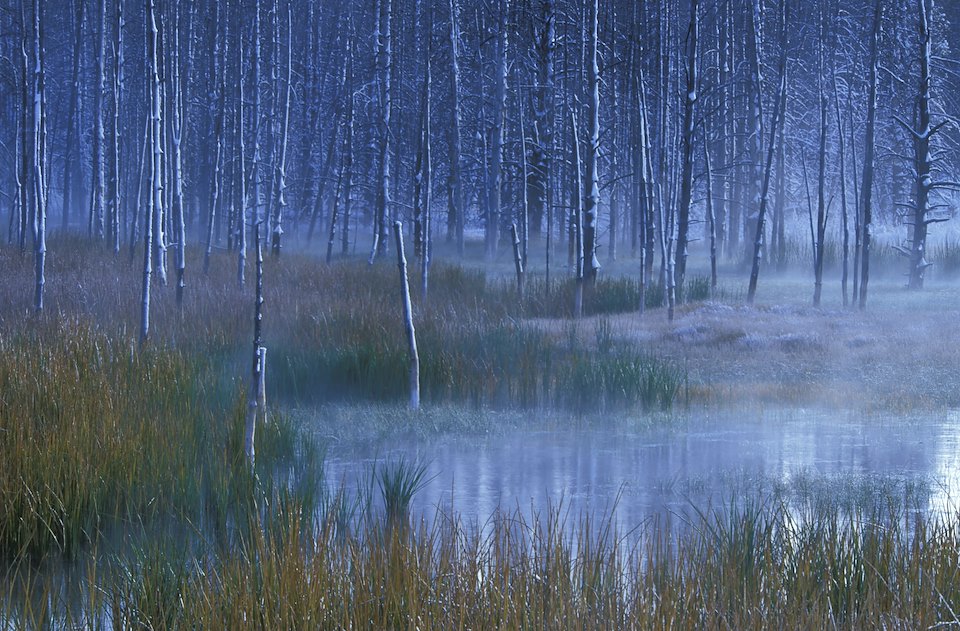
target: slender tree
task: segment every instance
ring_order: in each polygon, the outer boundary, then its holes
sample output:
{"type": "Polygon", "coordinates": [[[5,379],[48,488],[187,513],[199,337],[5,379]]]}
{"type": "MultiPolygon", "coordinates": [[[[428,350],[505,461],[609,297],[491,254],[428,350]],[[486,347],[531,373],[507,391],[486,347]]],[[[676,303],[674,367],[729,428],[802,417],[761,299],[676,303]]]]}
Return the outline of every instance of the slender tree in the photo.
{"type": "Polygon", "coordinates": [[[864,145],[863,181],[860,195],[862,207],[862,225],[861,276],[859,298],[859,307],[862,311],[866,308],[868,293],[871,234],[873,217],[872,212],[874,176],[874,162],[876,118],[879,63],[879,48],[882,26],[883,0],[875,0],[872,31],[870,41],[869,81],[867,111],[866,134],[864,145]]]}

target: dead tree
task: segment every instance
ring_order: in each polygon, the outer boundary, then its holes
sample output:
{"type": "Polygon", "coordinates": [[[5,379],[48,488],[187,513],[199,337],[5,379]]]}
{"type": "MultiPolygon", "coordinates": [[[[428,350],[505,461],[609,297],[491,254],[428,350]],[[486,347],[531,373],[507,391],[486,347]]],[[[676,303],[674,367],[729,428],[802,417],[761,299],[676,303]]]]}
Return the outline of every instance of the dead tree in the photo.
{"type": "MultiPolygon", "coordinates": [[[[780,14],[781,30],[781,46],[778,72],[779,76],[779,89],[771,123],[770,138],[767,150],[766,163],[760,195],[760,201],[757,219],[752,261],[752,265],[747,298],[748,305],[753,303],[756,293],[760,266],[763,254],[765,217],[769,194],[769,187],[775,150],[778,125],[782,124],[783,112],[786,107],[787,90],[786,79],[788,40],[787,24],[789,0],[781,0],[780,14]]],[[[755,56],[753,63],[759,65],[759,58],[755,56]]],[[[759,74],[759,70],[755,69],[755,73],[759,74]]]]}
{"type": "Polygon", "coordinates": [[[79,180],[78,172],[80,161],[79,157],[80,111],[81,60],[83,45],[83,29],[85,0],[75,0],[75,27],[73,49],[73,63],[69,109],[67,120],[65,155],[63,181],[63,205],[61,221],[61,230],[65,232],[70,228],[70,220],[76,185],[74,179],[79,180]]]}
{"type": "Polygon", "coordinates": [[[215,146],[214,171],[212,184],[211,199],[204,257],[204,274],[208,273],[214,242],[218,212],[224,187],[223,183],[224,163],[224,130],[226,114],[226,73],[229,50],[229,39],[228,35],[229,15],[226,8],[217,3],[216,8],[214,54],[214,79],[217,91],[213,119],[213,138],[215,146]],[[220,26],[221,20],[224,25],[221,30],[220,26]],[[226,14],[221,17],[221,10],[226,14]]]}
{"type": "Polygon", "coordinates": [[[706,184],[706,210],[708,227],[710,260],[711,274],[711,289],[716,290],[718,281],[717,262],[717,222],[714,208],[712,164],[709,145],[705,137],[704,142],[705,176],[706,184]]]}
{"type": "Polygon", "coordinates": [[[587,106],[589,141],[586,163],[586,179],[587,193],[584,197],[583,218],[583,256],[586,261],[585,279],[591,288],[596,281],[601,265],[596,254],[597,246],[597,213],[599,202],[599,185],[598,164],[600,147],[599,102],[599,71],[597,58],[598,38],[598,0],[591,0],[589,13],[587,55],[587,106]]]}
{"type": "Polygon", "coordinates": [[[582,164],[577,121],[575,113],[571,109],[571,122],[573,141],[573,150],[574,176],[572,194],[574,205],[572,216],[573,237],[571,241],[574,250],[575,284],[574,311],[574,318],[578,319],[582,317],[583,307],[583,291],[585,270],[584,251],[583,224],[582,195],[581,191],[582,181],[582,164]]]}
{"type": "Polygon", "coordinates": [[[172,199],[174,228],[176,237],[176,299],[178,306],[182,306],[185,287],[186,249],[186,230],[184,212],[184,204],[182,152],[184,109],[183,87],[180,68],[180,4],[176,2],[172,38],[171,79],[173,95],[170,111],[171,130],[173,195],[172,199]]]}
{"type": "Polygon", "coordinates": [[[698,12],[699,0],[691,0],[690,19],[687,34],[686,88],[684,98],[683,125],[681,140],[682,144],[682,167],[677,224],[677,238],[674,268],[674,283],[677,299],[683,303],[683,291],[688,251],[688,244],[693,182],[695,113],[698,96],[699,17],[698,12]]]}
{"type": "Polygon", "coordinates": [[[817,80],[820,121],[818,175],[817,217],[814,257],[815,287],[813,299],[813,306],[818,307],[821,302],[825,240],[827,221],[826,194],[826,165],[828,122],[828,103],[825,86],[824,76],[824,45],[826,22],[826,16],[822,13],[820,17],[820,35],[818,39],[817,55],[818,63],[818,75],[817,80]]]}
{"type": "Polygon", "coordinates": [[[45,57],[40,0],[34,0],[33,55],[33,140],[32,147],[33,203],[33,228],[35,263],[35,309],[38,313],[43,310],[44,300],[46,248],[46,225],[47,203],[46,172],[47,138],[44,57],[45,57]]]}
{"type": "Polygon", "coordinates": [[[521,241],[518,232],[516,221],[511,224],[511,235],[513,247],[513,254],[515,266],[518,297],[522,305],[524,294],[524,264],[521,249],[521,241]]]}
{"type": "Polygon", "coordinates": [[[144,229],[144,253],[143,280],[141,300],[141,318],[140,343],[144,343],[149,338],[150,322],[151,280],[153,271],[155,214],[162,203],[161,158],[160,138],[161,122],[160,96],[161,89],[159,65],[159,31],[157,21],[157,10],[155,0],[147,0],[147,7],[149,23],[148,30],[149,39],[148,46],[148,81],[150,97],[149,138],[148,142],[150,161],[148,201],[144,229]]]}
{"type": "Polygon", "coordinates": [[[494,258],[498,252],[500,233],[500,221],[502,214],[502,188],[503,152],[506,106],[506,89],[508,68],[507,63],[507,24],[508,0],[498,0],[498,31],[496,37],[496,82],[492,123],[489,134],[491,159],[488,180],[488,202],[485,232],[486,255],[488,259],[494,258]]]}
{"type": "Polygon", "coordinates": [[[88,228],[89,236],[101,240],[105,238],[104,208],[105,204],[105,173],[104,156],[105,134],[102,102],[105,89],[106,62],[105,57],[105,8],[106,0],[97,0],[97,47],[95,72],[96,76],[96,86],[94,90],[94,117],[91,196],[89,209],[88,228]]]}
{"type": "Polygon", "coordinates": [[[870,50],[869,87],[865,143],[864,147],[863,182],[861,190],[862,220],[861,280],[859,290],[859,309],[864,310],[867,305],[872,221],[872,203],[874,179],[874,163],[877,98],[879,63],[879,43],[882,25],[883,0],[875,0],[870,50]]]}
{"type": "Polygon", "coordinates": [[[460,77],[458,56],[459,38],[457,7],[457,0],[450,0],[449,5],[450,14],[448,35],[450,47],[450,89],[452,106],[451,111],[451,122],[448,132],[449,178],[448,185],[447,241],[456,241],[458,254],[462,257],[464,252],[464,202],[461,177],[460,84],[460,77]]]}
{"type": "Polygon", "coordinates": [[[926,244],[929,225],[948,220],[951,215],[939,212],[944,206],[931,203],[931,194],[936,188],[953,187],[957,185],[934,182],[934,159],[930,141],[948,124],[949,119],[933,126],[931,119],[931,66],[932,52],[930,26],[931,10],[931,0],[917,0],[918,16],[918,30],[920,49],[919,59],[920,73],[916,103],[917,127],[912,126],[899,116],[894,117],[912,138],[914,149],[913,169],[916,179],[914,187],[915,198],[910,206],[911,215],[910,226],[912,234],[909,250],[904,249],[910,261],[908,286],[912,289],[922,289],[926,269],[931,265],[926,258],[926,244]]]}
{"type": "Polygon", "coordinates": [[[254,306],[254,326],[252,372],[251,388],[248,398],[248,406],[244,436],[244,450],[251,467],[255,465],[255,438],[258,419],[266,420],[265,370],[266,358],[266,350],[262,343],[262,311],[264,302],[263,293],[263,259],[260,234],[261,221],[256,221],[253,227],[254,231],[256,276],[256,290],[254,306]]]}
{"type": "MultiPolygon", "coordinates": [[[[287,60],[283,118],[276,178],[276,198],[273,220],[271,250],[274,256],[279,256],[281,248],[283,214],[287,204],[285,199],[286,185],[286,169],[287,153],[292,85],[292,16],[288,5],[287,44],[287,60]]],[[[279,54],[278,50],[273,54],[279,54]]]]}
{"type": "Polygon", "coordinates": [[[419,408],[420,398],[419,359],[417,347],[416,334],[413,320],[412,307],[407,271],[407,263],[403,243],[402,224],[399,220],[394,225],[394,232],[400,276],[401,299],[403,307],[403,316],[409,351],[409,373],[410,407],[415,410],[419,408]]]}
{"type": "Polygon", "coordinates": [[[112,92],[113,112],[111,136],[112,140],[111,188],[110,231],[113,242],[114,255],[119,255],[120,251],[122,230],[121,225],[121,148],[122,142],[121,121],[121,101],[124,79],[123,72],[124,68],[123,37],[124,24],[123,13],[123,0],[117,0],[115,20],[115,35],[113,44],[113,73],[112,92]]]}
{"type": "Polygon", "coordinates": [[[392,99],[391,80],[392,63],[391,26],[392,0],[378,0],[378,25],[376,34],[377,56],[376,63],[378,79],[378,91],[379,103],[377,181],[374,224],[374,239],[369,260],[371,265],[377,256],[386,253],[388,208],[390,204],[391,120],[392,99]]]}
{"type": "Polygon", "coordinates": [[[838,135],[839,168],[841,203],[842,235],[842,265],[841,288],[844,307],[848,307],[849,303],[848,285],[849,281],[849,218],[846,167],[846,139],[839,101],[839,88],[837,84],[837,72],[834,58],[833,62],[832,73],[834,96],[834,106],[838,135]]]}

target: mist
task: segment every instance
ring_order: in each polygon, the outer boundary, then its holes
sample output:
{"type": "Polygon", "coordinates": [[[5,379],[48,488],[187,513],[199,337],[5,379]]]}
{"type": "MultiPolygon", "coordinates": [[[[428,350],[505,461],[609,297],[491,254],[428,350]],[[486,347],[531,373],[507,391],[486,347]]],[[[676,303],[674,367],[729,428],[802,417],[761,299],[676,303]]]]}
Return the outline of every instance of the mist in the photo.
{"type": "Polygon", "coordinates": [[[306,0],[0,0],[0,628],[704,628],[931,628],[958,623],[960,368],[960,3],[941,0],[375,0],[365,3],[306,0]]]}

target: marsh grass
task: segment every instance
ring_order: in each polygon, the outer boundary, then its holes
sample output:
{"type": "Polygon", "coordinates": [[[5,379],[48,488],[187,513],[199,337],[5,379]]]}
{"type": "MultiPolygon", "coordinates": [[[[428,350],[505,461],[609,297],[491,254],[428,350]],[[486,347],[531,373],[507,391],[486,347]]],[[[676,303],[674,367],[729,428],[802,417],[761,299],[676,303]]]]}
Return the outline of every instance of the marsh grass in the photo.
{"type": "Polygon", "coordinates": [[[411,503],[415,495],[429,483],[427,464],[408,461],[402,457],[394,462],[389,462],[375,467],[374,476],[383,501],[385,513],[384,519],[388,528],[405,528],[409,525],[411,503]]]}
{"type": "MultiPolygon", "coordinates": [[[[305,255],[292,254],[266,262],[264,343],[270,350],[266,389],[278,401],[305,403],[336,401],[400,402],[407,397],[407,351],[399,310],[394,266],[385,262],[372,266],[350,261],[327,266],[305,255]]],[[[421,388],[424,401],[500,407],[549,407],[561,404],[566,375],[596,370],[595,383],[609,383],[599,372],[617,372],[621,354],[613,353],[599,363],[581,361],[584,349],[564,349],[564,340],[530,323],[530,318],[563,318],[573,304],[573,282],[565,280],[549,289],[533,281],[524,305],[518,304],[512,283],[467,268],[437,264],[432,272],[430,297],[414,296],[421,361],[421,388]]],[[[171,291],[155,287],[152,338],[157,346],[169,346],[189,360],[195,356],[217,369],[206,374],[206,388],[234,393],[249,364],[248,342],[252,334],[252,287],[237,288],[232,257],[214,257],[209,275],[191,279],[182,310],[176,306],[171,291]]],[[[139,276],[137,270],[82,241],[66,240],[52,243],[48,289],[50,309],[40,320],[51,322],[67,316],[112,338],[125,338],[137,331],[139,308],[139,276]]],[[[12,297],[0,313],[0,324],[13,331],[29,331],[37,325],[30,313],[30,292],[14,280],[30,275],[29,262],[8,249],[0,249],[0,265],[8,265],[12,273],[0,278],[0,294],[12,297]]],[[[601,278],[586,301],[588,314],[631,312],[637,309],[639,289],[630,278],[601,278]]],[[[614,400],[629,406],[647,404],[632,396],[598,391],[579,393],[585,404],[602,406],[614,400]]],[[[608,341],[624,354],[645,355],[636,344],[619,339],[608,341]]],[[[647,291],[648,300],[661,293],[652,288],[647,291]]],[[[667,363],[664,359],[650,357],[647,361],[667,363]]]]}
{"type": "Polygon", "coordinates": [[[20,610],[18,618],[5,618],[6,627],[60,626],[86,619],[88,627],[273,629],[280,628],[483,628],[614,629],[925,628],[956,623],[955,606],[959,601],[960,530],[956,516],[940,520],[867,510],[853,515],[834,510],[800,518],[777,498],[732,502],[693,517],[682,532],[655,522],[634,533],[619,532],[613,520],[571,516],[559,508],[531,517],[518,512],[498,512],[482,527],[464,525],[454,514],[437,518],[431,526],[383,529],[382,522],[358,517],[353,531],[345,535],[330,512],[312,519],[302,510],[276,511],[273,528],[253,527],[225,553],[191,559],[157,550],[148,551],[97,581],[97,612],[86,609],[92,601],[79,599],[72,609],[57,608],[57,587],[40,587],[51,604],[47,609],[20,610]]]}
{"type": "MultiPolygon", "coordinates": [[[[960,517],[928,518],[868,509],[856,514],[820,504],[801,516],[778,502],[734,503],[724,512],[702,512],[681,532],[652,523],[634,537],[618,531],[613,521],[574,520],[559,511],[529,518],[521,512],[498,512],[484,525],[465,525],[455,514],[391,529],[371,510],[374,485],[355,496],[326,490],[321,453],[283,414],[272,414],[257,434],[258,469],[251,472],[242,458],[241,433],[250,328],[250,288],[236,289],[232,259],[218,256],[209,276],[193,279],[181,312],[168,291],[156,288],[153,340],[142,348],[135,343],[138,272],[78,242],[51,245],[48,314],[30,314],[29,262],[2,248],[0,368],[0,553],[6,565],[0,602],[0,628],[506,628],[924,628],[960,620],[960,517]],[[46,563],[64,559],[85,570],[81,594],[46,563]],[[124,541],[112,543],[107,534],[120,530],[124,541]]],[[[520,306],[511,287],[477,272],[437,265],[430,299],[417,301],[425,398],[434,404],[603,410],[620,407],[659,410],[674,405],[686,383],[686,370],[619,337],[598,318],[592,346],[573,325],[554,332],[527,319],[563,317],[570,304],[567,284],[537,293],[520,306]]],[[[405,365],[393,265],[321,265],[308,257],[286,256],[268,263],[266,330],[271,400],[398,401],[404,396],[405,365]]],[[[382,475],[380,490],[392,514],[409,516],[409,501],[424,481],[422,468],[408,463],[382,475]]],[[[626,280],[604,279],[588,299],[588,314],[635,311],[639,289],[626,280]]]]}

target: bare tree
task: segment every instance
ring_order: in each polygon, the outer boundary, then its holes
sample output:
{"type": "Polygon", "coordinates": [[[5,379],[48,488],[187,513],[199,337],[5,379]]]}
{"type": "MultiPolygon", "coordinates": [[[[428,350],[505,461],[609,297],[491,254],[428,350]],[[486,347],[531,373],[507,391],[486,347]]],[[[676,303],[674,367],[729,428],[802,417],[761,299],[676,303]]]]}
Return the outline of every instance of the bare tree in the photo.
{"type": "Polygon", "coordinates": [[[699,0],[691,0],[689,25],[686,38],[687,56],[682,137],[682,172],[677,227],[677,239],[674,269],[674,283],[679,300],[683,302],[683,290],[687,259],[690,217],[690,209],[692,198],[694,157],[695,110],[698,98],[699,14],[699,0]]]}
{"type": "Polygon", "coordinates": [[[392,62],[392,36],[391,32],[392,0],[377,0],[378,24],[376,33],[379,111],[378,130],[378,141],[379,149],[377,167],[377,181],[374,226],[374,241],[369,260],[371,264],[377,256],[386,252],[387,244],[387,218],[390,201],[391,120],[392,98],[391,80],[392,62]]]}
{"type": "Polygon", "coordinates": [[[460,160],[461,156],[460,87],[458,10],[457,0],[449,0],[449,9],[448,36],[450,47],[450,66],[451,122],[448,132],[449,168],[447,229],[447,241],[456,241],[458,254],[462,257],[464,253],[464,238],[465,212],[460,160]]]}
{"type": "Polygon", "coordinates": [[[394,224],[394,235],[396,243],[398,263],[400,273],[401,291],[401,299],[403,307],[403,317],[409,349],[409,369],[410,407],[418,410],[420,402],[419,358],[413,316],[407,270],[407,263],[403,245],[402,223],[397,220],[394,224]]]}
{"type": "Polygon", "coordinates": [[[864,310],[867,305],[872,221],[872,205],[874,178],[874,162],[879,56],[879,47],[882,25],[883,0],[875,0],[873,23],[870,44],[869,90],[867,108],[866,136],[864,146],[863,182],[861,192],[862,216],[862,255],[859,301],[859,310],[864,310]]]}
{"type": "Polygon", "coordinates": [[[932,51],[930,27],[932,0],[916,0],[918,12],[919,65],[920,69],[919,84],[916,99],[916,127],[912,126],[901,117],[894,117],[912,138],[914,149],[913,170],[916,179],[914,187],[915,198],[910,206],[912,213],[910,220],[912,236],[907,254],[910,260],[908,287],[912,289],[922,289],[926,270],[931,264],[926,259],[926,243],[929,224],[948,221],[951,215],[939,212],[945,207],[931,203],[931,193],[937,188],[952,185],[934,182],[934,154],[930,141],[950,122],[949,118],[933,126],[931,118],[931,67],[932,51]]]}
{"type": "Polygon", "coordinates": [[[35,265],[35,294],[34,307],[39,313],[44,307],[45,268],[46,256],[46,226],[47,204],[46,169],[47,141],[46,107],[44,61],[45,55],[43,37],[42,5],[40,0],[34,0],[33,17],[33,113],[32,173],[33,177],[33,226],[35,265]]]}
{"type": "Polygon", "coordinates": [[[597,228],[597,211],[599,203],[599,185],[598,164],[600,148],[600,135],[599,112],[600,105],[599,90],[599,73],[597,53],[598,43],[598,0],[590,0],[587,30],[587,87],[588,93],[586,101],[589,137],[586,164],[586,181],[587,191],[584,197],[583,218],[583,257],[586,262],[585,276],[587,284],[591,286],[595,283],[601,266],[596,254],[597,244],[596,232],[597,228]]]}
{"type": "Polygon", "coordinates": [[[280,253],[283,230],[282,226],[284,210],[287,204],[285,199],[286,181],[286,164],[287,160],[292,82],[292,19],[291,10],[288,5],[287,22],[287,57],[284,104],[279,154],[279,162],[277,166],[276,187],[276,199],[273,222],[271,251],[277,257],[280,253]]]}
{"type": "Polygon", "coordinates": [[[826,37],[826,14],[822,3],[820,3],[820,20],[819,35],[817,47],[817,79],[819,114],[819,133],[817,214],[816,235],[814,245],[814,259],[815,287],[813,299],[814,306],[820,306],[822,292],[823,266],[827,220],[826,195],[826,173],[828,118],[828,103],[825,85],[824,72],[824,41],[826,37]]]}
{"type": "MultiPolygon", "coordinates": [[[[766,163],[760,196],[760,201],[757,220],[750,279],[748,289],[747,302],[752,304],[755,298],[764,243],[764,225],[775,146],[775,140],[786,104],[787,93],[786,74],[788,45],[788,14],[789,0],[780,0],[781,46],[778,72],[779,76],[779,89],[771,122],[770,140],[767,149],[766,163]]],[[[754,63],[759,65],[759,58],[754,58],[754,63]]],[[[755,74],[759,74],[759,70],[755,70],[755,74]]]]}

